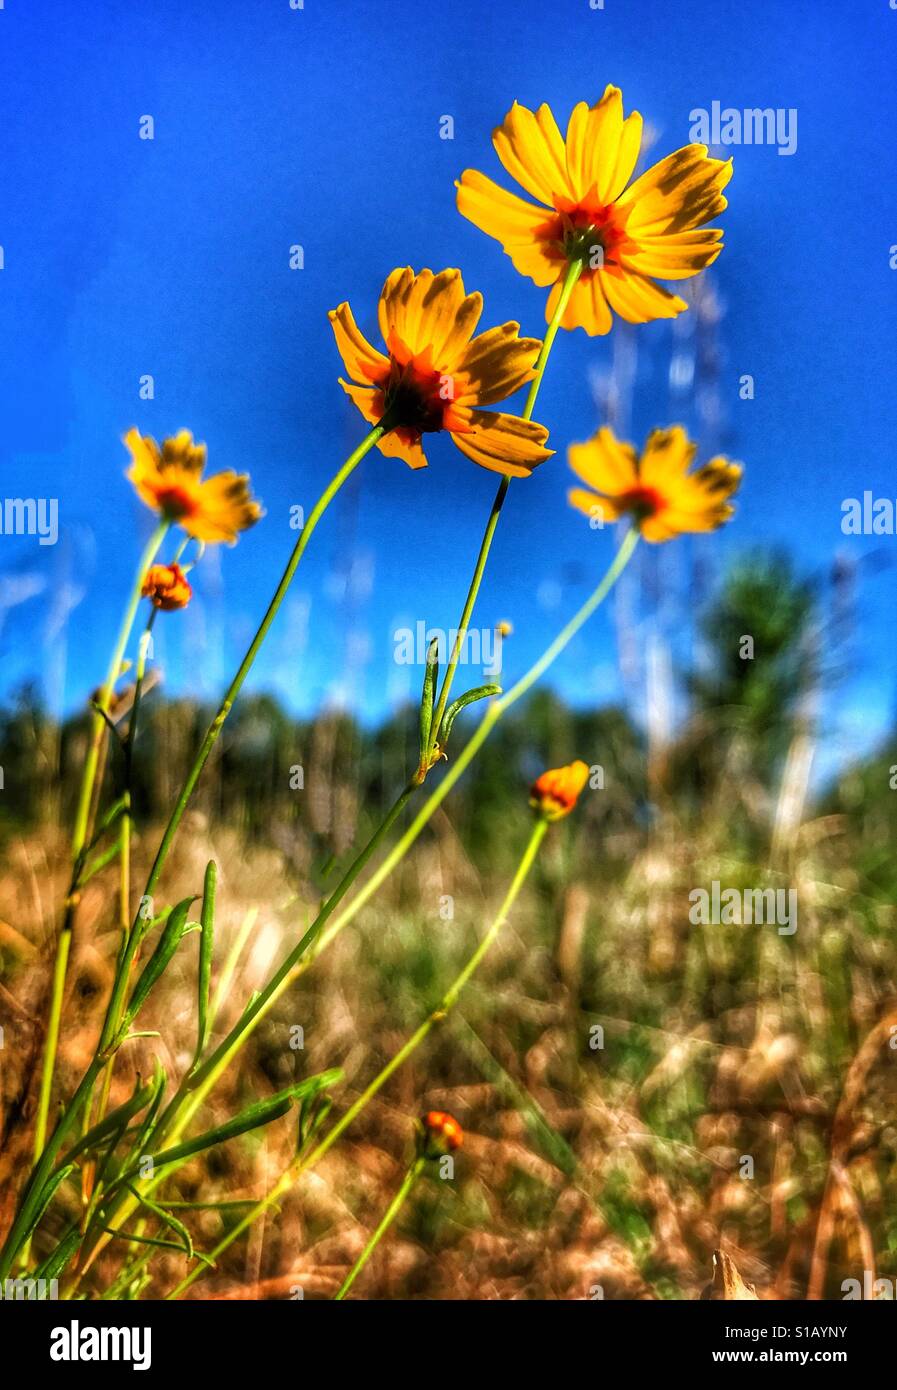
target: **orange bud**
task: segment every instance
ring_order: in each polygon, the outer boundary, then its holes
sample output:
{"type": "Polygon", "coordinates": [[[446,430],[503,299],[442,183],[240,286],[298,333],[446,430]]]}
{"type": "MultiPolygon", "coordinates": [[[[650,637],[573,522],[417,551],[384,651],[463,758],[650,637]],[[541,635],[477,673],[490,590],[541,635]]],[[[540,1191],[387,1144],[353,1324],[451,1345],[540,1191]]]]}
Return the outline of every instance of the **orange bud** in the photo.
{"type": "Polygon", "coordinates": [[[447,1112],[430,1111],[422,1119],[425,1144],[425,1155],[431,1158],[441,1156],[452,1150],[460,1148],[463,1142],[463,1131],[457,1120],[447,1112]]]}
{"type": "Polygon", "coordinates": [[[590,769],[583,761],[576,761],[569,765],[544,772],[531,787],[530,804],[547,820],[552,821],[562,818],[573,810],[580,794],[588,779],[590,769]]]}
{"type": "Polygon", "coordinates": [[[148,571],[142,589],[142,595],[149,598],[156,608],[166,611],[181,609],[187,606],[192,596],[192,589],[181,567],[177,563],[169,565],[161,564],[152,566],[148,571]]]}

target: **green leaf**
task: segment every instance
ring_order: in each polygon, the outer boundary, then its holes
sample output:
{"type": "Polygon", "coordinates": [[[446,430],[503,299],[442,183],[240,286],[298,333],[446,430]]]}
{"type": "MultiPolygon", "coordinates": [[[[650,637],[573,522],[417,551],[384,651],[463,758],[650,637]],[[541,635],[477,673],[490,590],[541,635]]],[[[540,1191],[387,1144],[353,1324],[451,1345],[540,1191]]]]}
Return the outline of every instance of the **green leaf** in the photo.
{"type": "Polygon", "coordinates": [[[154,1098],[154,1081],[141,1087],[137,1085],[131,1097],[121,1105],[106,1115],[101,1121],[86,1132],[63,1157],[61,1164],[69,1163],[77,1156],[86,1151],[99,1148],[106,1139],[118,1132],[123,1132],[133,1117],[146,1107],[154,1098]]]}
{"type": "Polygon", "coordinates": [[[46,1258],[29,1277],[36,1279],[52,1280],[58,1277],[68,1264],[78,1248],[82,1238],[79,1228],[76,1224],[59,1242],[46,1258]]]}
{"type": "Polygon", "coordinates": [[[179,1236],[188,1259],[193,1259],[193,1246],[192,1239],[188,1230],[184,1224],[161,1206],[152,1201],[148,1196],[141,1194],[132,1184],[127,1183],[128,1190],[133,1194],[142,1205],[159,1218],[166,1225],[179,1236]]]}
{"type": "MultiPolygon", "coordinates": [[[[170,1241],[134,1234],[124,1233],[112,1227],[104,1227],[103,1230],[112,1237],[116,1239],[148,1246],[156,1248],[171,1249],[182,1251],[183,1247],[180,1242],[170,1241]]],[[[202,1252],[194,1250],[191,1257],[201,1261],[211,1268],[216,1267],[213,1259],[202,1252]]]]}
{"type": "Polygon", "coordinates": [[[439,645],[438,638],[433,638],[427,648],[425,672],[420,705],[420,754],[422,760],[425,756],[429,746],[439,667],[439,645]]]}
{"type": "Polygon", "coordinates": [[[439,738],[440,747],[444,749],[449,737],[455,719],[460,711],[473,702],[503,693],[500,686],[496,684],[487,684],[468,691],[453,701],[446,711],[443,720],[439,738]]]}
{"type": "Polygon", "coordinates": [[[78,878],[78,887],[82,888],[111,862],[120,855],[122,843],[120,838],[110,847],[85,864],[83,866],[78,878]]]}
{"type": "Polygon", "coordinates": [[[201,929],[198,983],[198,1032],[196,1052],[196,1060],[201,1056],[207,1040],[209,1028],[209,1007],[211,972],[213,959],[215,902],[217,878],[217,868],[214,861],[210,861],[206,869],[201,914],[201,929]]]}
{"type": "Polygon", "coordinates": [[[75,1170],[75,1164],[67,1164],[52,1174],[34,1201],[25,1238],[36,1228],[59,1187],[75,1170]]]}
{"type": "Polygon", "coordinates": [[[130,1153],[141,1155],[145,1152],[145,1145],[153,1129],[158,1111],[161,1104],[167,1080],[167,1075],[158,1058],[154,1058],[154,1075],[151,1084],[153,1091],[152,1097],[141,1127],[130,1149],[130,1153]]]}
{"type": "Polygon", "coordinates": [[[120,1033],[121,1038],[127,1033],[130,1024],[139,1012],[151,991],[166,969],[186,933],[196,929],[196,924],[187,921],[189,910],[195,898],[191,896],[178,904],[172,912],[165,926],[155,949],[137,980],[128,1003],[120,1033]]]}
{"type": "Polygon", "coordinates": [[[244,1133],[271,1123],[288,1112],[295,1101],[334,1083],[343,1077],[341,1069],[334,1069],[290,1086],[272,1096],[248,1106],[230,1120],[183,1143],[152,1156],[154,1169],[180,1162],[197,1153],[239,1136],[244,1133]]]}

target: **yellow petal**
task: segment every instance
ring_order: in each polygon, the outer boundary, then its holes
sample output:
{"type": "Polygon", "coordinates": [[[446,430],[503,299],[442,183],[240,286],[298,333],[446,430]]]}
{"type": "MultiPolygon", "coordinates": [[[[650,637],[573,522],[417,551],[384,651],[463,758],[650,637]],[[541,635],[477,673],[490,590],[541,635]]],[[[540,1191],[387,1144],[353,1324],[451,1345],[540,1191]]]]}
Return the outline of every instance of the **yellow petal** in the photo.
{"type": "Polygon", "coordinates": [[[581,201],[594,190],[602,204],[610,204],[616,199],[633,172],[641,144],[642,117],[635,111],[624,122],[621,90],[613,86],[608,86],[601,100],[590,108],[585,102],[579,102],[571,115],[566,134],[566,159],[569,176],[575,199],[581,201]]]}
{"type": "Polygon", "coordinates": [[[471,342],[458,363],[459,370],[468,380],[470,387],[458,395],[459,402],[468,401],[484,405],[492,404],[505,399],[534,377],[534,365],[542,345],[539,340],[518,338],[519,323],[509,322],[481,334],[471,342]]]}
{"type": "Polygon", "coordinates": [[[535,113],[515,102],[502,124],[493,133],[493,143],[500,160],[510,175],[533,196],[552,208],[556,196],[571,198],[572,191],[567,171],[564,142],[549,107],[543,104],[535,113]]]}
{"type": "Polygon", "coordinates": [[[392,332],[415,354],[430,348],[433,362],[439,362],[447,343],[451,343],[450,352],[455,353],[465,340],[462,335],[473,331],[482,309],[482,298],[477,294],[466,297],[460,270],[447,268],[436,275],[427,268],[415,275],[409,268],[392,272],[381,295],[379,310],[381,333],[388,344],[392,332]]]}
{"type": "Polygon", "coordinates": [[[388,457],[401,459],[413,469],[417,470],[427,466],[427,460],[419,440],[410,440],[404,432],[394,432],[386,435],[378,441],[378,448],[382,454],[388,457]]]}
{"type": "MultiPolygon", "coordinates": [[[[601,272],[587,272],[576,282],[560,325],[568,331],[581,326],[590,336],[604,335],[611,330],[612,316],[604,294],[601,272]]],[[[549,296],[546,307],[546,321],[551,322],[562,287],[558,282],[549,296]]]]}
{"type": "Polygon", "coordinates": [[[639,482],[648,487],[653,487],[671,497],[671,486],[684,477],[694,458],[697,448],[680,425],[676,425],[668,428],[653,430],[647,439],[639,464],[639,482]]]}
{"type": "Polygon", "coordinates": [[[372,382],[389,369],[389,359],[373,347],[357,327],[349,304],[344,302],[328,314],[335,335],[337,347],[349,376],[358,382],[372,382]]]}
{"type": "Polygon", "coordinates": [[[714,263],[722,249],[722,229],[702,228],[690,231],[639,237],[635,244],[636,250],[625,249],[619,257],[623,266],[644,275],[653,276],[666,280],[687,279],[714,263]]]}
{"type": "Polygon", "coordinates": [[[194,538],[208,542],[235,542],[239,533],[255,524],[262,515],[261,507],[251,498],[248,476],[228,470],[213,476],[199,486],[196,511],[179,519],[179,524],[194,538]]]}
{"type": "Polygon", "coordinates": [[[549,432],[542,426],[509,414],[473,410],[470,417],[475,429],[470,433],[453,434],[452,439],[459,449],[476,463],[490,470],[512,477],[527,477],[536,466],[551,456],[553,451],[544,447],[549,432]]]}
{"type": "Polygon", "coordinates": [[[626,491],[636,486],[639,480],[637,469],[638,455],[632,444],[618,440],[610,428],[604,425],[588,442],[569,445],[568,451],[568,463],[574,473],[584,482],[598,491],[612,496],[626,491]]]}
{"type": "Polygon", "coordinates": [[[722,193],[732,174],[732,162],[708,158],[707,147],[701,144],[691,144],[671,154],[640,176],[618,200],[617,207],[626,214],[626,234],[638,240],[640,236],[668,232],[676,233],[701,226],[726,208],[727,202],[722,193]]]}
{"type": "Polygon", "coordinates": [[[625,271],[611,273],[602,271],[595,274],[601,276],[602,287],[610,305],[619,316],[632,323],[645,323],[656,319],[673,318],[688,308],[687,303],[644,276],[625,271]]]}
{"type": "Polygon", "coordinates": [[[610,523],[619,520],[623,513],[614,500],[584,489],[573,488],[569,490],[567,495],[569,504],[592,519],[605,523],[610,523]]]}
{"type": "Polygon", "coordinates": [[[339,383],[361,413],[364,419],[373,424],[379,423],[383,412],[383,403],[382,394],[377,388],[358,386],[339,378],[339,383]]]}

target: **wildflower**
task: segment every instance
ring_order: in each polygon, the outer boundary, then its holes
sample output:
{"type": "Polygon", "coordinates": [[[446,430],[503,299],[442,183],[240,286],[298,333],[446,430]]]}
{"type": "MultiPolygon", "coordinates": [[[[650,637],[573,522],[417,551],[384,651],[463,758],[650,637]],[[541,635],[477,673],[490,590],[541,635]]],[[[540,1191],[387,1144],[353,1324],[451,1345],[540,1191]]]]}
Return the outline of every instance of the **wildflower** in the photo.
{"type": "Polygon", "coordinates": [[[426,269],[416,274],[409,267],[394,270],[386,280],[379,301],[379,324],[387,355],[374,348],[360,332],[347,302],[329,313],[337,344],[351,382],[339,381],[367,421],[385,424],[389,431],[377,444],[384,455],[401,458],[414,469],[428,464],[421,445],[423,434],[446,430],[458,448],[478,465],[509,476],[526,476],[554,452],[544,447],[549,432],[542,426],[516,416],[480,409],[505,399],[536,376],[534,366],[542,345],[538,339],[518,338],[519,324],[511,321],[473,337],[484,304],[480,293],[465,294],[461,272],[450,268],[436,274],[426,269]]]}
{"type": "Polygon", "coordinates": [[[186,607],[192,597],[192,589],[183,570],[176,562],[169,565],[162,564],[154,565],[148,570],[141,590],[142,596],[150,598],[153,606],[164,611],[172,611],[186,607]]]}
{"type": "Polygon", "coordinates": [[[541,286],[553,285],[545,315],[550,322],[570,265],[579,261],[583,269],[560,323],[565,328],[583,327],[591,336],[610,331],[613,311],[632,324],[676,316],[689,306],[654,281],[687,279],[711,264],[722,250],[721,231],[704,225],[728,206],[721,192],[731,177],[731,163],[709,158],[705,144],[691,144],[666,157],[629,185],[641,145],[642,117],[635,111],[624,120],[621,90],[609,84],[601,100],[592,107],[581,101],[573,110],[563,139],[550,108],[543,104],[535,113],[516,103],[493,135],[493,145],[507,172],[544,206],[535,205],[505,190],[476,170],[465,170],[458,185],[458,210],[487,234],[498,239],[517,270],[541,286]]]}
{"type": "Polygon", "coordinates": [[[198,541],[235,543],[238,534],[256,523],[262,514],[260,506],[251,496],[248,475],[240,475],[231,470],[216,474],[203,481],[201,476],[206,462],[206,445],[194,443],[191,433],[185,430],[163,441],[161,448],[152,437],[141,436],[135,427],[123,439],[133,459],[128,476],[142,501],[170,521],[176,523],[198,541]]]}
{"type": "Polygon", "coordinates": [[[569,765],[544,772],[531,787],[530,804],[545,820],[554,821],[567,815],[573,810],[589,776],[589,767],[583,762],[578,760],[569,765]]]}
{"type": "Polygon", "coordinates": [[[457,1120],[447,1112],[430,1111],[422,1119],[425,1157],[437,1157],[461,1147],[463,1142],[463,1131],[457,1120]]]}
{"type": "Polygon", "coordinates": [[[698,448],[679,425],[664,429],[656,429],[649,435],[641,456],[631,444],[618,441],[610,428],[602,427],[590,441],[569,446],[568,460],[573,471],[595,492],[575,487],[568,492],[569,503],[601,523],[618,520],[628,512],[644,538],[652,542],[666,541],[682,533],[714,530],[730,518],[735,510],[728,500],[737,489],[743,472],[740,465],[718,455],[692,473],[687,472],[698,448]]]}

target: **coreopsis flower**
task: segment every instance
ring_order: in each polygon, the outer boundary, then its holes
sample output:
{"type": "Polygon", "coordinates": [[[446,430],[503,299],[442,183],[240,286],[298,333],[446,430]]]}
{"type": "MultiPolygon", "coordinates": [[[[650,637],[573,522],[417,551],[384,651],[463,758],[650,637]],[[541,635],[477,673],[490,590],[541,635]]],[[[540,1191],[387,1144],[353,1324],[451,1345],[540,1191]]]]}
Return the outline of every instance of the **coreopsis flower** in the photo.
{"type": "Polygon", "coordinates": [[[437,1157],[461,1147],[463,1140],[463,1131],[457,1120],[449,1112],[431,1111],[422,1117],[424,1151],[427,1157],[437,1157]]]}
{"type": "Polygon", "coordinates": [[[600,428],[590,441],[568,447],[568,461],[573,471],[589,488],[574,488],[568,492],[569,503],[599,523],[618,520],[628,514],[646,540],[653,542],[667,541],[682,533],[710,531],[719,527],[733,515],[734,509],[729,500],[740,485],[742,466],[718,455],[693,472],[688,472],[697,448],[680,425],[652,431],[640,456],[632,444],[620,442],[609,427],[600,428]]]}
{"type": "Polygon", "coordinates": [[[543,104],[535,113],[516,103],[493,135],[494,148],[506,170],[542,207],[506,191],[478,171],[465,170],[458,185],[458,210],[482,230],[498,240],[518,271],[542,287],[552,285],[545,316],[551,321],[570,263],[579,261],[583,268],[560,322],[563,328],[583,327],[590,335],[606,334],[612,326],[612,311],[633,324],[674,317],[689,306],[655,281],[687,279],[711,264],[722,250],[721,231],[704,225],[728,206],[721,192],[732,176],[731,162],[710,158],[705,144],[691,144],[666,157],[630,184],[641,145],[642,116],[634,111],[624,120],[621,90],[609,84],[601,100],[592,107],[581,101],[573,110],[563,138],[550,108],[543,104]]]}
{"type": "Polygon", "coordinates": [[[154,607],[164,611],[172,611],[186,607],[192,597],[192,589],[182,568],[177,563],[152,565],[147,572],[142,588],[142,596],[150,598],[154,607]]]}
{"type": "Polygon", "coordinates": [[[251,496],[248,476],[228,470],[202,480],[206,459],[206,444],[194,443],[191,432],[183,430],[173,437],[165,439],[160,447],[153,438],[141,436],[137,428],[132,428],[123,439],[132,456],[132,465],[127,475],[141,499],[164,518],[181,526],[191,536],[200,541],[235,543],[239,533],[254,525],[262,514],[260,506],[251,496]]]}
{"type": "Polygon", "coordinates": [[[448,268],[436,275],[426,269],[415,275],[410,267],[394,270],[385,282],[379,301],[379,325],[387,354],[371,345],[357,327],[348,302],[329,313],[337,344],[351,382],[339,382],[369,423],[386,423],[388,431],[377,444],[383,454],[404,459],[413,469],[427,466],[421,438],[429,432],[448,431],[457,447],[477,464],[509,476],[526,476],[554,452],[544,447],[549,433],[544,427],[513,415],[481,409],[507,398],[535,376],[535,363],[542,345],[538,339],[519,338],[519,324],[511,321],[473,337],[484,304],[480,293],[466,294],[460,271],[448,268]]]}
{"type": "Polygon", "coordinates": [[[567,815],[573,810],[589,776],[589,767],[578,759],[571,764],[544,772],[533,785],[530,792],[530,804],[545,820],[554,821],[567,815]]]}

